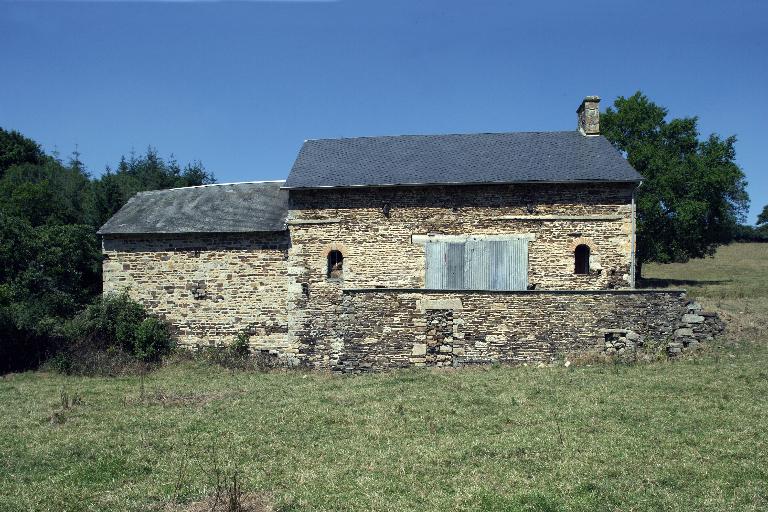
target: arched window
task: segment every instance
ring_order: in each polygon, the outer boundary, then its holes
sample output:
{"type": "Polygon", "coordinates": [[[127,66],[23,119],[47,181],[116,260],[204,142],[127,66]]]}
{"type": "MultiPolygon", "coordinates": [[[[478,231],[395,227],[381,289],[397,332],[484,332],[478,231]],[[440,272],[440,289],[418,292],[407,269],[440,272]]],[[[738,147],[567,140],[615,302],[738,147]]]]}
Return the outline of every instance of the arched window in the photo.
{"type": "Polygon", "coordinates": [[[589,267],[590,249],[588,245],[583,244],[576,246],[574,253],[575,267],[574,274],[589,274],[589,267]]]}
{"type": "Polygon", "coordinates": [[[342,278],[343,272],[343,261],[344,257],[342,253],[338,250],[332,250],[328,252],[327,261],[327,278],[342,278]]]}

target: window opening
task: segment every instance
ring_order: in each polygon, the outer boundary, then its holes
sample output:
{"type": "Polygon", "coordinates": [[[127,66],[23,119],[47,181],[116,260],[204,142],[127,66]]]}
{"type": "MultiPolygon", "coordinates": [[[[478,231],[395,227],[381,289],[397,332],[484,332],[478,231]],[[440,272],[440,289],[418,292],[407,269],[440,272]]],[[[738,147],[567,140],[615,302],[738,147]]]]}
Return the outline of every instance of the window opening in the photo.
{"type": "Polygon", "coordinates": [[[574,252],[575,268],[574,273],[583,275],[589,274],[589,268],[590,248],[586,245],[582,244],[577,246],[574,252]]]}
{"type": "Polygon", "coordinates": [[[327,260],[327,278],[342,278],[343,272],[343,262],[344,256],[339,250],[333,250],[328,253],[327,260]]]}

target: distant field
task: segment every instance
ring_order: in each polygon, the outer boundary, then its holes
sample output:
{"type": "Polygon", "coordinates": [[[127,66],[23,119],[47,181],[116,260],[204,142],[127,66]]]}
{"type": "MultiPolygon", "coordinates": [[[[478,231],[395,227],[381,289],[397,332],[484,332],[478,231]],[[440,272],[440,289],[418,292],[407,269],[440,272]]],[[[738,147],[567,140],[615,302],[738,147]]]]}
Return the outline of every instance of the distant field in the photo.
{"type": "Polygon", "coordinates": [[[733,321],[734,336],[710,346],[698,357],[672,362],[563,368],[495,368],[455,371],[408,371],[357,377],[337,377],[308,373],[234,373],[191,362],[174,364],[147,376],[142,396],[140,378],[82,378],[40,373],[17,374],[0,379],[0,510],[185,510],[188,503],[212,494],[216,475],[239,473],[242,488],[278,510],[474,510],[549,511],[768,510],[768,346],[765,325],[768,309],[768,245],[741,244],[723,248],[716,257],[683,265],[649,265],[643,270],[654,286],[686,287],[709,307],[718,308],[733,321]]]}
{"type": "Polygon", "coordinates": [[[690,261],[684,264],[646,264],[643,268],[643,277],[653,285],[685,287],[695,294],[710,299],[751,299],[768,297],[768,243],[738,243],[719,248],[715,256],[690,261]]]}
{"type": "Polygon", "coordinates": [[[651,264],[643,266],[643,275],[647,285],[654,286],[684,288],[688,290],[690,295],[703,301],[706,305],[719,311],[738,329],[746,329],[754,334],[755,329],[765,328],[768,320],[768,243],[739,243],[720,248],[714,257],[694,260],[684,264],[669,264],[665,265],[651,264]]]}

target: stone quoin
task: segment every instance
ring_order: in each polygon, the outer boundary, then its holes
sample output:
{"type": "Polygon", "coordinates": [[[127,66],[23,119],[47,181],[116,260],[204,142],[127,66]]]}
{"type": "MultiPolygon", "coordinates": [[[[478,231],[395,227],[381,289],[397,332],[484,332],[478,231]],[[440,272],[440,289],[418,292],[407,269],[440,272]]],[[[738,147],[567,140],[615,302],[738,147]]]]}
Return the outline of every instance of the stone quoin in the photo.
{"type": "Polygon", "coordinates": [[[179,344],[190,347],[227,344],[246,333],[253,350],[272,354],[280,363],[344,372],[355,372],[414,366],[455,366],[496,362],[511,363],[548,362],[572,352],[595,351],[620,356],[642,347],[647,340],[664,341],[671,356],[697,346],[723,330],[718,317],[687,300],[683,291],[635,290],[635,191],[643,179],[599,132],[599,97],[587,96],[577,111],[578,131],[371,137],[305,141],[286,181],[225,184],[138,193],[101,228],[105,293],[124,291],[170,323],[179,344]]]}

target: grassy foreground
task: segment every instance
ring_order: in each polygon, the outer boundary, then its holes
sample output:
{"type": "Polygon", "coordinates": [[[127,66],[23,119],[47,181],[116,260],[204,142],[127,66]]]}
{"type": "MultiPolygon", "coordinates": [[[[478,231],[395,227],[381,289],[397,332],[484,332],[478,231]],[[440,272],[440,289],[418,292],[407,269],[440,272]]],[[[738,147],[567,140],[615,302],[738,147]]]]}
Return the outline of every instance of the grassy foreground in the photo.
{"type": "Polygon", "coordinates": [[[764,325],[768,315],[768,245],[741,244],[723,248],[715,258],[679,265],[645,267],[644,273],[656,279],[654,285],[684,286],[734,322],[735,336],[683,361],[567,368],[496,368],[455,371],[407,371],[359,377],[337,377],[308,373],[234,373],[190,362],[174,364],[146,377],[143,394],[140,378],[87,378],[38,373],[16,374],[0,379],[0,510],[183,510],[185,504],[211,494],[217,474],[238,472],[244,490],[257,493],[279,510],[528,510],[532,511],[667,510],[768,510],[768,340],[764,325]]]}

